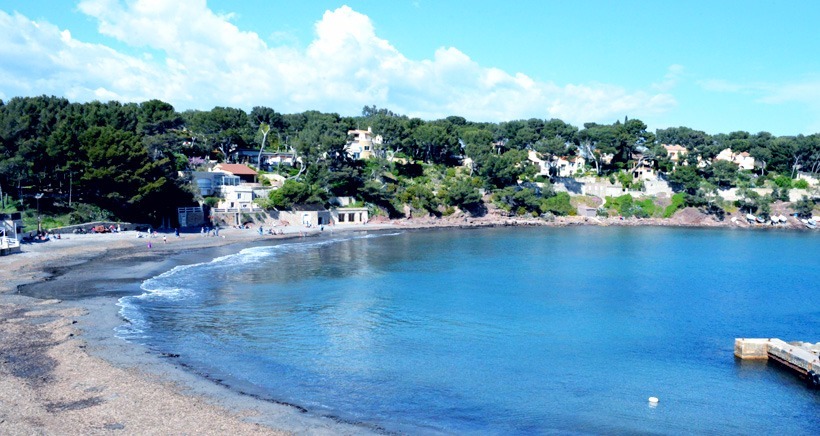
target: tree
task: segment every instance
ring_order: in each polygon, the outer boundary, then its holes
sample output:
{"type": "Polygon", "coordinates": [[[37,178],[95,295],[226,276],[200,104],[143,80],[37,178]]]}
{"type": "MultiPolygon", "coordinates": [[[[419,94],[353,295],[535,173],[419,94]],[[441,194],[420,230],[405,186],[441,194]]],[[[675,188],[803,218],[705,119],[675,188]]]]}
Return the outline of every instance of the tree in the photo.
{"type": "Polygon", "coordinates": [[[755,213],[759,207],[760,195],[750,187],[746,185],[738,188],[737,194],[739,198],[738,202],[740,206],[741,210],[751,214],[755,213]]]}
{"type": "Polygon", "coordinates": [[[694,166],[688,165],[690,166],[678,166],[676,170],[669,176],[669,181],[676,185],[690,195],[695,194],[699,187],[702,179],[698,174],[694,166]]]}
{"type": "Polygon", "coordinates": [[[455,206],[476,216],[481,211],[481,196],[475,184],[476,180],[469,178],[459,178],[454,180],[446,186],[443,195],[445,203],[451,206],[455,206]]]}
{"type": "Polygon", "coordinates": [[[302,203],[322,203],[325,199],[322,195],[317,187],[291,179],[289,179],[284,182],[283,186],[279,189],[271,191],[269,195],[267,207],[272,207],[278,209],[285,209],[289,208],[295,204],[302,203]]]}
{"type": "Polygon", "coordinates": [[[738,165],[732,162],[723,160],[718,160],[713,162],[710,166],[706,167],[704,173],[705,178],[715,184],[720,188],[730,188],[734,183],[738,174],[738,165]]]}
{"type": "Polygon", "coordinates": [[[792,205],[792,209],[802,218],[808,218],[812,216],[814,207],[814,200],[813,200],[806,196],[804,196],[792,205]]]}
{"type": "Polygon", "coordinates": [[[656,131],[656,141],[661,144],[676,144],[686,147],[690,152],[696,149],[699,149],[712,142],[711,136],[702,131],[692,129],[688,127],[681,126],[664,129],[660,129],[656,131]]]}
{"type": "Polygon", "coordinates": [[[262,156],[265,146],[267,142],[267,138],[270,131],[270,125],[266,123],[261,123],[259,127],[259,131],[262,135],[261,143],[259,152],[257,160],[257,168],[262,169],[262,156]]]}
{"type": "Polygon", "coordinates": [[[725,214],[722,197],[719,195],[718,188],[715,184],[708,182],[710,181],[703,180],[700,185],[697,195],[703,203],[705,213],[717,216],[721,221],[725,214]]]}

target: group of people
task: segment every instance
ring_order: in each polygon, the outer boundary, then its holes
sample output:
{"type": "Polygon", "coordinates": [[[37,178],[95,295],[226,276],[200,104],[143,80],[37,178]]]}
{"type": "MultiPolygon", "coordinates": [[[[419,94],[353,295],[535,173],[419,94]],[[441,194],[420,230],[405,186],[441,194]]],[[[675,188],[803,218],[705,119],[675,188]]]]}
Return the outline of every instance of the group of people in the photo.
{"type": "Polygon", "coordinates": [[[271,235],[283,235],[284,231],[280,228],[278,231],[274,228],[269,228],[266,232],[263,227],[264,226],[260,226],[258,230],[259,234],[262,235],[266,235],[264,234],[271,235]]]}
{"type": "Polygon", "coordinates": [[[220,227],[216,226],[212,228],[208,226],[209,227],[202,227],[201,230],[201,234],[203,237],[206,236],[211,236],[218,237],[219,235],[219,231],[220,227]]]}

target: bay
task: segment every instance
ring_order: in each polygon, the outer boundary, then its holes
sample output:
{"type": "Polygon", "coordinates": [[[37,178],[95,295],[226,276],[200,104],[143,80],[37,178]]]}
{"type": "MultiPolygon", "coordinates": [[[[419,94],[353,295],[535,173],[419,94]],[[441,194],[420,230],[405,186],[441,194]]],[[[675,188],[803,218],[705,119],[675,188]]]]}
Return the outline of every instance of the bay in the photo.
{"type": "Polygon", "coordinates": [[[244,391],[303,407],[312,412],[399,432],[480,434],[585,433],[770,433],[815,434],[820,425],[820,393],[808,390],[798,378],[772,364],[737,361],[731,354],[735,337],[760,337],[820,341],[820,237],[809,232],[710,229],[578,227],[416,231],[346,235],[249,249],[201,264],[180,267],[144,282],[145,294],[121,299],[122,313],[129,321],[117,334],[161,352],[179,354],[186,364],[244,391]],[[661,399],[655,408],[646,401],[652,395],[661,399]]]}

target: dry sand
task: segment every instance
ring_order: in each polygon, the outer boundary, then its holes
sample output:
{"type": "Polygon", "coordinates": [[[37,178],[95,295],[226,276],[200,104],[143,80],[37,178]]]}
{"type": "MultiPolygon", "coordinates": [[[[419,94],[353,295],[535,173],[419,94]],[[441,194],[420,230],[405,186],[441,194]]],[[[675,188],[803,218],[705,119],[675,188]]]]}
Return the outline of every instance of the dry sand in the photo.
{"type": "MultiPolygon", "coordinates": [[[[111,327],[119,322],[113,296],[100,296],[99,290],[90,289],[94,283],[120,283],[125,287],[180,263],[220,250],[236,251],[240,247],[268,242],[273,239],[320,236],[319,230],[290,227],[283,236],[261,236],[254,230],[227,229],[220,232],[220,237],[203,237],[198,234],[185,234],[181,239],[169,234],[165,244],[161,236],[153,239],[138,239],[135,232],[97,235],[72,235],[43,243],[24,245],[22,253],[0,257],[0,434],[104,434],[120,432],[131,434],[363,434],[380,430],[311,415],[296,407],[259,400],[233,391],[185,371],[172,361],[113,337],[111,327]],[[53,292],[85,298],[59,300],[27,297],[17,294],[18,285],[39,281],[43,298],[53,292]]],[[[528,225],[570,226],[575,225],[640,225],[749,227],[745,222],[717,221],[696,212],[685,211],[672,220],[560,217],[553,222],[499,217],[397,220],[350,227],[346,230],[367,230],[528,225]]],[[[789,223],[790,228],[800,228],[799,222],[789,223]]]]}

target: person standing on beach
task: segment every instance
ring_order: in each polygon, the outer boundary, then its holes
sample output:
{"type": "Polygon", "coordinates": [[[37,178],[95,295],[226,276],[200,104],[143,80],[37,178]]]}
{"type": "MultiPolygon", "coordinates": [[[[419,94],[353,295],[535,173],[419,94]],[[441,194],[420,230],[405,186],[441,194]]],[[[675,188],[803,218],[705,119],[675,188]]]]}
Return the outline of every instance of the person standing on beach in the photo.
{"type": "Polygon", "coordinates": [[[163,243],[167,243],[167,236],[165,235],[163,235],[163,243]]]}

